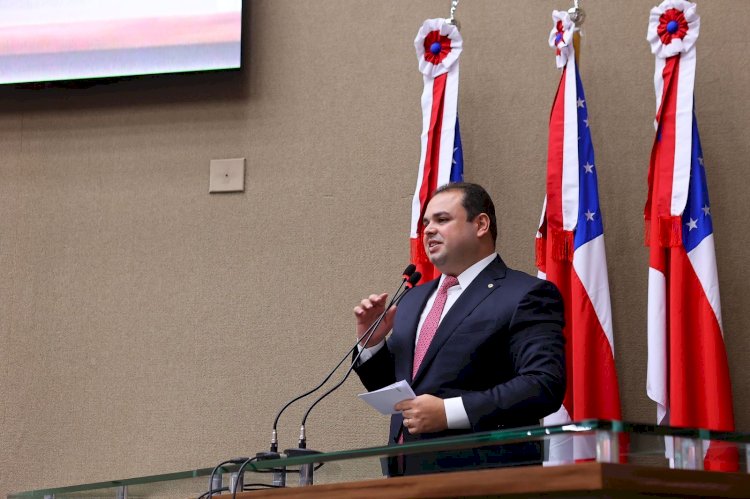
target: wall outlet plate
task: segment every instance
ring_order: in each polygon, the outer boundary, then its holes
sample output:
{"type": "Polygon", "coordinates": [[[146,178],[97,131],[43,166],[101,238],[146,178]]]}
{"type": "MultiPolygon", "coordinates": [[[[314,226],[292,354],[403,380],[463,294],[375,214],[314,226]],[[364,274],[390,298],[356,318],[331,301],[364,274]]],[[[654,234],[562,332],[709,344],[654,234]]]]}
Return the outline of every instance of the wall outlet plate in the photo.
{"type": "Polygon", "coordinates": [[[244,182],[245,158],[236,158],[234,159],[227,159],[211,160],[210,165],[209,193],[228,192],[244,192],[244,182]]]}

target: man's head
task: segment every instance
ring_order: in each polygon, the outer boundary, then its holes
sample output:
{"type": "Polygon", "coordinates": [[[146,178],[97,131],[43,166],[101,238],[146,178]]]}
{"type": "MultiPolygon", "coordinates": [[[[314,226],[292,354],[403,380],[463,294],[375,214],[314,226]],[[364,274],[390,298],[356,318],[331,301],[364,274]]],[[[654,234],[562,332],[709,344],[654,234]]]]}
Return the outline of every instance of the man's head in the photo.
{"type": "Polygon", "coordinates": [[[497,234],[497,226],[494,205],[489,195],[481,186],[469,183],[450,183],[437,189],[426,208],[423,222],[425,228],[423,242],[427,254],[430,260],[443,274],[458,275],[478,261],[494,252],[497,234]]]}

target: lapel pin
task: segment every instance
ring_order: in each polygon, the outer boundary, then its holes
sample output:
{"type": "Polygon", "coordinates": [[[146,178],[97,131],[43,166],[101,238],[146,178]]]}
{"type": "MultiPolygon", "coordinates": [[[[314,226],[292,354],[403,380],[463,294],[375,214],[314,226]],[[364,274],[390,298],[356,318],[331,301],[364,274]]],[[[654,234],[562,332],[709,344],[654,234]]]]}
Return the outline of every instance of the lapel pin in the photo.
{"type": "Polygon", "coordinates": [[[494,284],[490,283],[489,285],[488,283],[488,288],[493,288],[494,286],[494,284]]]}

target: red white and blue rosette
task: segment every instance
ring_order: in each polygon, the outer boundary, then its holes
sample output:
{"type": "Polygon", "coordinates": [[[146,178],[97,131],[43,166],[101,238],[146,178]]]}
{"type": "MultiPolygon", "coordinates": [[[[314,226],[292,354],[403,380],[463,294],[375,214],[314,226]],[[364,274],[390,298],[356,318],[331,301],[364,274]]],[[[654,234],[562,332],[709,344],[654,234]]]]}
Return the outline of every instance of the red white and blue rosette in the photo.
{"type": "Polygon", "coordinates": [[[462,50],[462,38],[458,29],[455,25],[450,24],[443,18],[426,20],[420,28],[414,42],[420,72],[427,77],[434,78],[449,71],[452,66],[457,63],[460,54],[462,50]]]}
{"type": "Polygon", "coordinates": [[[570,18],[569,12],[563,11],[558,11],[554,10],[552,14],[553,20],[553,27],[550,33],[549,40],[549,45],[556,50],[556,59],[557,67],[561,68],[565,67],[570,57],[574,56],[573,36],[578,29],[570,18]]]}
{"type": "Polygon", "coordinates": [[[655,123],[656,135],[649,176],[650,181],[648,198],[645,213],[648,232],[655,231],[660,245],[666,247],[677,245],[681,240],[681,218],[687,202],[692,156],[694,89],[696,65],[696,41],[699,35],[700,18],[696,12],[696,4],[686,0],[665,0],[651,10],[646,38],[655,57],[655,70],[654,79],[656,99],[656,110],[655,123]],[[671,185],[651,185],[655,174],[659,177],[672,179],[671,185]]]}
{"type": "Polygon", "coordinates": [[[459,68],[458,59],[462,50],[462,38],[456,26],[448,23],[446,19],[427,19],[420,28],[414,41],[419,69],[423,76],[424,87],[421,99],[422,115],[421,148],[419,169],[415,193],[413,198],[410,234],[411,259],[423,276],[424,282],[440,275],[429,261],[422,243],[423,227],[422,220],[424,211],[435,189],[450,182],[454,159],[454,151],[460,148],[457,129],[457,111],[459,76],[459,68]]]}
{"type": "Polygon", "coordinates": [[[697,4],[684,0],[667,0],[651,10],[647,35],[647,39],[651,46],[652,53],[659,58],[666,58],[691,51],[699,35],[700,23],[700,17],[696,14],[697,4]]]}

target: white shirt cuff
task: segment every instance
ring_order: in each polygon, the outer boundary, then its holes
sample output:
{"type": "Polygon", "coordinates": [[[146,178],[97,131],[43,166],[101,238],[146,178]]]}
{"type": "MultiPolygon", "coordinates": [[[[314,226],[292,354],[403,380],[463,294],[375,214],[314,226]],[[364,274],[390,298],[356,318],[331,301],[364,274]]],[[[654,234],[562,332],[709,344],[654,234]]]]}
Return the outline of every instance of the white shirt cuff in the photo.
{"type": "Polygon", "coordinates": [[[471,425],[462,400],[461,396],[444,399],[444,404],[448,429],[470,429],[471,425]]]}
{"type": "Polygon", "coordinates": [[[357,346],[361,353],[358,362],[359,366],[360,365],[368,360],[378,352],[385,344],[385,340],[383,340],[372,347],[366,348],[359,344],[357,346]]]}

